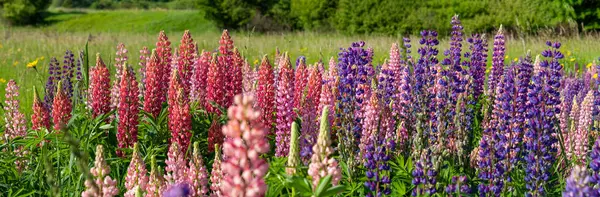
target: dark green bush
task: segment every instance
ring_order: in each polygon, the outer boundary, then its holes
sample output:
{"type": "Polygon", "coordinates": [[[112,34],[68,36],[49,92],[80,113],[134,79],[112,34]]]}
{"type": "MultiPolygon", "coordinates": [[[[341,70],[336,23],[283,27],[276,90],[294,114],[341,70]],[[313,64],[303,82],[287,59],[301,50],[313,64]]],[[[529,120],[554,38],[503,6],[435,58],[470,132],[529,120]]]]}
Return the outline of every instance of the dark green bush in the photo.
{"type": "Polygon", "coordinates": [[[43,21],[43,13],[46,11],[50,4],[50,1],[46,0],[0,0],[1,14],[3,21],[11,25],[24,25],[37,23],[43,21]]]}
{"type": "Polygon", "coordinates": [[[331,22],[331,17],[334,16],[336,11],[338,0],[291,0],[291,14],[298,19],[298,25],[302,28],[306,30],[330,30],[333,28],[331,22]]]}
{"type": "Polygon", "coordinates": [[[219,28],[236,29],[250,29],[259,31],[288,30],[295,28],[295,21],[290,14],[290,0],[200,0],[199,7],[204,10],[206,18],[213,21],[219,28]]]}

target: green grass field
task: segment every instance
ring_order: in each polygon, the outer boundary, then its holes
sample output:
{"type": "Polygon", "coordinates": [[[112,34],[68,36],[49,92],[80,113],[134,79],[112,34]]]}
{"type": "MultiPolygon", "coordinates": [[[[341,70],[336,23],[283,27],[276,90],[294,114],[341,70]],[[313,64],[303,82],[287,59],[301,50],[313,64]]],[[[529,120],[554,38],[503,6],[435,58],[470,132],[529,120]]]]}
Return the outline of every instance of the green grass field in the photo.
{"type": "MultiPolygon", "coordinates": [[[[204,18],[199,11],[154,10],[150,11],[132,10],[102,11],[74,10],[54,10],[48,19],[49,23],[41,27],[0,28],[3,33],[0,37],[0,99],[4,100],[4,87],[7,80],[14,79],[21,87],[21,106],[23,111],[29,114],[35,85],[40,91],[47,77],[46,71],[50,57],[56,57],[61,61],[66,49],[81,51],[89,40],[90,65],[96,53],[100,53],[107,64],[114,61],[115,46],[120,42],[124,43],[129,51],[130,64],[137,65],[140,49],[144,46],[153,47],[160,30],[165,30],[174,48],[178,46],[179,40],[184,30],[189,29],[200,49],[211,50],[217,49],[221,31],[204,18]],[[40,59],[35,69],[27,68],[27,64],[37,59],[40,59]]],[[[387,56],[392,42],[401,42],[401,37],[374,36],[362,35],[350,36],[334,33],[320,33],[300,32],[261,34],[250,32],[231,32],[236,45],[251,64],[255,64],[262,55],[267,54],[272,58],[276,48],[289,52],[294,58],[300,55],[306,56],[308,63],[313,63],[321,59],[327,60],[338,53],[340,47],[348,47],[352,41],[364,40],[375,52],[375,63],[381,63],[387,56]]],[[[567,68],[571,68],[577,63],[582,66],[587,64],[599,57],[600,41],[597,36],[587,35],[573,38],[550,38],[563,42],[563,51],[567,56],[564,63],[567,68]]],[[[508,38],[507,45],[507,62],[524,55],[528,49],[534,54],[539,54],[545,47],[544,43],[548,38],[531,37],[519,38],[508,38]]],[[[442,37],[440,51],[447,49],[447,40],[442,37]]],[[[413,36],[413,53],[416,54],[417,38],[413,36]]],[[[462,50],[468,50],[468,43],[464,42],[462,50]]],[[[490,41],[490,54],[492,47],[490,41]]]]}

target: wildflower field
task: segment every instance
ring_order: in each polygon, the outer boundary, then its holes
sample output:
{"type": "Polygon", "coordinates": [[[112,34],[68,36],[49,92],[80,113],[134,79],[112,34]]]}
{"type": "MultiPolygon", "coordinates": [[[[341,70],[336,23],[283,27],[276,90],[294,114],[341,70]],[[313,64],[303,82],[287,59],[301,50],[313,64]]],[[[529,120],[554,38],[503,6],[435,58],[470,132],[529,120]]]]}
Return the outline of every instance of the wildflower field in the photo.
{"type": "Polygon", "coordinates": [[[600,91],[599,66],[595,61],[600,44],[594,35],[567,38],[557,37],[510,37],[500,26],[494,35],[466,34],[457,15],[450,20],[451,35],[440,35],[434,30],[423,30],[419,37],[345,36],[336,34],[296,33],[257,35],[247,32],[173,31],[123,33],[113,32],[88,33],[75,31],[59,33],[36,29],[5,29],[5,39],[0,43],[0,86],[3,97],[0,133],[0,196],[397,196],[600,196],[600,91]]]}

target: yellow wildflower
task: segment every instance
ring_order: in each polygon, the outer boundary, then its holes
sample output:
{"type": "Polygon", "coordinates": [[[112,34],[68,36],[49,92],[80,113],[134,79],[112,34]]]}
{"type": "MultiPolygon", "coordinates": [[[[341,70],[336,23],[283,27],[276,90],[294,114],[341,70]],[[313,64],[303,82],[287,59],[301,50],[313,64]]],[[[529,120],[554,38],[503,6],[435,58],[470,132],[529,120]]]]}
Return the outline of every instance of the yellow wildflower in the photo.
{"type": "Polygon", "coordinates": [[[595,73],[593,76],[594,79],[598,78],[598,73],[595,73]]]}
{"type": "Polygon", "coordinates": [[[0,78],[0,83],[6,83],[6,80],[4,78],[0,78]]]}
{"type": "Polygon", "coordinates": [[[257,59],[256,58],[253,62],[254,65],[258,65],[259,64],[259,60],[257,59]]]}
{"type": "Polygon", "coordinates": [[[575,61],[575,58],[572,58],[568,61],[573,62],[575,61]]]}
{"type": "Polygon", "coordinates": [[[518,60],[518,58],[514,58],[514,61],[517,62],[518,60]]]}
{"type": "Polygon", "coordinates": [[[27,68],[35,68],[37,65],[39,61],[39,58],[35,60],[31,62],[30,61],[27,65],[27,68]]]}
{"type": "Polygon", "coordinates": [[[592,63],[588,63],[586,66],[587,69],[590,69],[591,68],[593,64],[592,63]]]}
{"type": "Polygon", "coordinates": [[[510,57],[507,55],[506,54],[505,59],[508,59],[510,57]]]}
{"type": "Polygon", "coordinates": [[[19,62],[18,61],[14,61],[13,63],[13,67],[19,64],[19,62]]]}

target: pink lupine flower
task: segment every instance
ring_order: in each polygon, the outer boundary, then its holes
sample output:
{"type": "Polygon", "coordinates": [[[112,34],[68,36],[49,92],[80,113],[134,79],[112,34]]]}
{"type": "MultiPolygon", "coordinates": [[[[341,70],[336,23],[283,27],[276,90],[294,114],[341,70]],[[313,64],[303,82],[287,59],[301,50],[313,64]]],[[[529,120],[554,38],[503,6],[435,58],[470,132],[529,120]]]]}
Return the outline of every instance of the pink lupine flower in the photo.
{"type": "Polygon", "coordinates": [[[222,103],[218,103],[223,107],[227,107],[232,104],[234,93],[233,95],[234,89],[232,84],[236,74],[233,70],[235,66],[234,59],[234,48],[233,41],[230,36],[228,31],[224,30],[220,39],[219,44],[220,42],[219,51],[220,55],[218,57],[218,62],[219,66],[223,68],[223,75],[225,79],[222,84],[218,84],[222,87],[224,83],[224,95],[222,103]]]}
{"type": "Polygon", "coordinates": [[[306,87],[308,83],[308,70],[306,67],[305,59],[303,58],[299,58],[299,61],[296,68],[294,75],[294,94],[293,107],[299,111],[300,112],[302,112],[302,108],[304,105],[304,92],[306,87]]]}
{"type": "Polygon", "coordinates": [[[57,90],[57,94],[55,95],[53,103],[52,118],[54,126],[54,130],[61,130],[65,128],[67,124],[71,117],[72,108],[71,101],[66,92],[62,88],[62,83],[60,80],[58,83],[57,90]]]}
{"type": "Polygon", "coordinates": [[[153,115],[153,117],[157,117],[160,113],[162,107],[163,99],[166,95],[162,94],[165,90],[161,90],[161,86],[165,83],[161,81],[160,64],[160,60],[155,50],[153,50],[149,61],[146,67],[146,79],[144,101],[143,107],[144,111],[149,113],[153,115]]]}
{"type": "Polygon", "coordinates": [[[156,44],[156,55],[159,61],[157,68],[157,76],[158,74],[157,80],[159,81],[160,89],[159,87],[160,93],[158,95],[160,99],[159,102],[161,104],[166,101],[167,97],[168,83],[164,83],[170,80],[171,69],[170,65],[172,61],[172,54],[171,43],[165,33],[162,30],[159,34],[157,43],[156,44]]]}
{"type": "MultiPolygon", "coordinates": [[[[257,72],[250,67],[250,65],[246,59],[243,64],[242,71],[242,77],[243,75],[242,84],[243,89],[242,92],[246,95],[251,95],[255,96],[255,86],[254,86],[257,76],[257,72]]],[[[258,67],[258,66],[259,65],[255,66],[258,67]]]]}
{"type": "Polygon", "coordinates": [[[215,153],[215,157],[213,162],[210,180],[211,181],[210,190],[213,192],[209,195],[212,197],[220,197],[222,196],[221,189],[220,191],[222,177],[223,175],[221,169],[221,148],[217,145],[215,145],[214,148],[215,153]]]}
{"type": "Polygon", "coordinates": [[[147,192],[146,193],[145,197],[160,197],[164,189],[166,188],[163,177],[161,173],[160,166],[159,168],[157,164],[154,155],[151,159],[151,170],[148,183],[146,187],[147,192]]]}
{"type": "Polygon", "coordinates": [[[92,114],[93,117],[108,113],[111,109],[110,107],[111,103],[110,96],[111,92],[110,87],[110,74],[105,64],[98,53],[96,59],[96,66],[90,69],[90,95],[92,114]]]}
{"type": "Polygon", "coordinates": [[[209,191],[208,184],[208,173],[205,166],[200,152],[199,143],[195,142],[193,145],[193,152],[191,158],[189,162],[189,168],[187,173],[186,173],[189,178],[189,182],[192,186],[193,190],[192,196],[197,197],[202,197],[207,195],[209,191]]]}
{"type": "Polygon", "coordinates": [[[178,143],[174,141],[170,146],[167,155],[167,159],[165,162],[167,165],[165,169],[166,170],[165,179],[168,186],[187,181],[186,169],[187,169],[186,163],[184,157],[185,157],[183,152],[181,152],[181,149],[178,143]]]}
{"type": "Polygon", "coordinates": [[[179,143],[181,150],[179,151],[185,152],[189,146],[191,135],[190,131],[191,129],[191,118],[188,99],[185,93],[183,88],[184,84],[177,71],[173,70],[170,82],[168,99],[169,123],[169,129],[171,132],[171,142],[175,142],[179,143]]]}
{"type": "Polygon", "coordinates": [[[242,69],[244,62],[244,60],[237,48],[234,48],[233,53],[231,57],[231,64],[227,67],[226,74],[227,77],[225,81],[226,89],[226,106],[232,105],[231,104],[234,96],[242,93],[242,84],[243,80],[242,73],[242,69]]]}
{"type": "Polygon", "coordinates": [[[279,157],[283,157],[287,156],[289,145],[290,135],[289,130],[294,119],[295,115],[293,111],[293,102],[294,96],[293,87],[294,83],[293,76],[293,71],[290,65],[289,57],[286,53],[281,61],[280,59],[279,71],[279,75],[277,83],[276,98],[276,117],[277,115],[276,124],[276,151],[275,156],[279,157]]]}
{"type": "Polygon", "coordinates": [[[135,194],[139,188],[144,194],[146,191],[146,187],[148,183],[149,179],[147,175],[147,171],[146,166],[140,154],[138,143],[134,143],[133,154],[129,165],[125,179],[125,186],[127,190],[124,197],[135,197],[135,194]]]}
{"type": "Polygon", "coordinates": [[[379,100],[376,94],[372,94],[368,103],[366,107],[364,121],[363,119],[362,133],[359,146],[361,155],[365,155],[367,146],[373,138],[374,135],[379,135],[378,133],[380,114],[381,108],[379,100]]]}
{"type": "MultiPolygon", "coordinates": [[[[335,102],[335,98],[333,94],[333,89],[332,84],[334,83],[331,79],[333,78],[329,76],[327,76],[326,81],[322,86],[321,94],[319,100],[318,112],[322,112],[325,107],[327,106],[328,110],[329,118],[328,116],[329,125],[331,125],[334,123],[333,120],[335,114],[334,112],[335,102]]],[[[336,69],[334,68],[329,68],[332,69],[336,69]]]]}
{"type": "Polygon", "coordinates": [[[269,143],[266,137],[268,130],[263,127],[259,120],[260,112],[253,110],[254,97],[244,97],[237,95],[234,101],[234,105],[228,109],[228,115],[229,119],[228,124],[223,127],[223,133],[228,137],[223,146],[224,154],[227,160],[222,164],[223,174],[223,179],[221,183],[221,192],[226,196],[264,196],[267,186],[264,181],[264,177],[268,170],[268,164],[260,155],[269,152],[269,143]]]}
{"type": "Polygon", "coordinates": [[[94,178],[93,180],[86,180],[85,183],[86,190],[81,193],[82,197],[110,197],[118,195],[119,191],[118,190],[116,181],[109,176],[110,172],[110,167],[106,162],[104,158],[104,151],[102,145],[98,145],[96,151],[96,155],[94,165],[90,170],[90,172],[94,178]]]}
{"type": "Polygon", "coordinates": [[[575,97],[572,102],[573,104],[571,109],[570,118],[569,118],[571,122],[567,135],[563,137],[565,138],[564,143],[566,155],[569,159],[570,158],[574,157],[573,152],[574,154],[575,145],[574,147],[575,143],[574,141],[578,140],[577,137],[577,128],[580,115],[580,107],[575,97]]]}
{"type": "Polygon", "coordinates": [[[140,68],[139,69],[140,78],[139,91],[139,96],[141,100],[145,94],[146,74],[146,67],[150,59],[150,52],[148,48],[149,47],[144,46],[140,51],[139,64],[140,68]]]}
{"type": "Polygon", "coordinates": [[[117,46],[117,50],[115,60],[115,69],[116,67],[115,80],[113,86],[111,90],[111,109],[115,109],[117,108],[120,101],[119,99],[120,89],[121,82],[123,73],[122,72],[127,60],[128,60],[127,53],[128,52],[123,43],[119,43],[117,46]]]}
{"type": "MultiPolygon", "coordinates": [[[[139,119],[139,99],[138,84],[135,77],[131,67],[127,66],[125,62],[123,69],[123,73],[122,78],[120,82],[119,101],[118,108],[118,129],[117,133],[118,147],[121,148],[131,148],[137,140],[137,135],[139,119]]],[[[117,151],[118,156],[123,156],[122,151],[117,151]]]]}
{"type": "Polygon", "coordinates": [[[210,66],[211,60],[211,56],[210,52],[202,51],[199,59],[198,57],[196,63],[194,66],[192,77],[190,95],[191,100],[200,104],[200,107],[204,107],[205,99],[207,92],[207,80],[208,70],[210,66]]]}
{"type": "Polygon", "coordinates": [[[256,103],[256,107],[261,113],[261,120],[262,124],[269,128],[270,132],[274,131],[273,130],[273,126],[275,121],[274,117],[275,109],[275,92],[274,75],[272,66],[270,65],[266,55],[265,54],[259,67],[256,94],[257,101],[256,103]]]}
{"type": "Polygon", "coordinates": [[[302,129],[300,143],[301,153],[302,159],[304,163],[308,163],[312,154],[312,147],[316,140],[318,134],[317,132],[318,124],[317,126],[319,99],[320,99],[322,84],[322,75],[317,67],[314,66],[307,69],[309,74],[307,88],[306,96],[304,100],[302,111],[302,129]]]}
{"type": "Polygon", "coordinates": [[[330,131],[328,118],[329,116],[329,106],[325,106],[322,111],[322,114],[320,120],[320,126],[318,138],[316,143],[313,147],[313,154],[309,165],[308,174],[312,177],[313,188],[316,189],[321,179],[322,178],[331,175],[332,177],[332,185],[337,185],[341,179],[341,170],[338,165],[338,162],[331,156],[333,153],[333,149],[331,146],[330,131]]]}
{"type": "Polygon", "coordinates": [[[225,100],[225,86],[223,85],[225,81],[225,71],[222,63],[217,63],[217,59],[216,54],[213,54],[208,72],[207,83],[207,94],[206,98],[205,107],[209,113],[215,113],[219,115],[221,113],[219,109],[213,106],[212,102],[218,105],[223,105],[225,100]]]}
{"type": "Polygon", "coordinates": [[[33,109],[33,113],[31,117],[32,125],[32,129],[34,130],[38,130],[43,128],[50,129],[50,115],[48,110],[45,106],[43,102],[39,97],[39,96],[35,87],[33,88],[34,94],[33,109]]]}
{"type": "Polygon", "coordinates": [[[589,144],[588,141],[589,137],[589,133],[592,122],[592,113],[594,106],[594,98],[593,91],[588,91],[587,95],[585,96],[581,106],[579,117],[579,121],[577,127],[577,131],[572,142],[574,147],[574,153],[577,160],[581,162],[585,162],[589,144]]]}
{"type": "Polygon", "coordinates": [[[194,65],[196,53],[196,47],[193,42],[194,42],[188,29],[183,34],[180,44],[178,52],[177,63],[178,69],[177,69],[184,85],[183,87],[185,92],[185,95],[189,95],[190,91],[191,83],[191,78],[193,70],[192,70],[194,65]]]}
{"type": "Polygon", "coordinates": [[[219,43],[220,44],[219,49],[220,54],[224,56],[229,56],[233,54],[234,46],[233,40],[232,39],[227,29],[223,30],[219,43]]]}
{"type": "Polygon", "coordinates": [[[26,135],[26,130],[27,130],[26,126],[25,117],[19,110],[20,106],[18,98],[19,96],[19,88],[14,80],[9,80],[6,87],[5,92],[5,101],[6,105],[4,107],[5,112],[4,116],[5,124],[5,129],[4,136],[6,140],[12,139],[16,137],[22,137],[26,135]]]}

